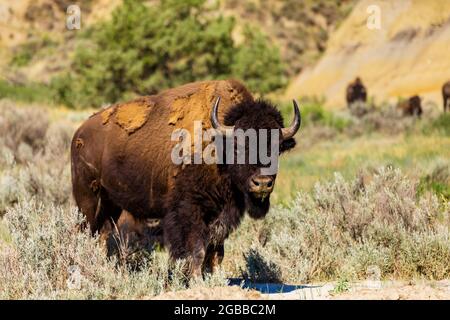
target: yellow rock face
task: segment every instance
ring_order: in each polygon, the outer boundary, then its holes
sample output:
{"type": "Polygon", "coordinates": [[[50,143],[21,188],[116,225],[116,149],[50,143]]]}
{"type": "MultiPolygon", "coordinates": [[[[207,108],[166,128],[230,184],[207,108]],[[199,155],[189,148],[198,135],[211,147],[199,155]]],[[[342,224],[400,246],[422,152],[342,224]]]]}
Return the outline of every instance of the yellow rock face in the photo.
{"type": "Polygon", "coordinates": [[[286,98],[309,96],[325,97],[327,106],[337,108],[345,106],[345,87],[357,76],[361,77],[368,90],[368,95],[374,97],[377,103],[384,101],[395,101],[399,98],[419,94],[429,101],[442,105],[441,90],[443,84],[450,79],[450,1],[434,0],[427,1],[415,0],[379,1],[363,0],[354,9],[348,18],[330,38],[327,51],[317,65],[299,75],[291,84],[286,93],[286,98]],[[371,4],[378,6],[380,14],[380,29],[369,29],[367,23],[371,4]]]}

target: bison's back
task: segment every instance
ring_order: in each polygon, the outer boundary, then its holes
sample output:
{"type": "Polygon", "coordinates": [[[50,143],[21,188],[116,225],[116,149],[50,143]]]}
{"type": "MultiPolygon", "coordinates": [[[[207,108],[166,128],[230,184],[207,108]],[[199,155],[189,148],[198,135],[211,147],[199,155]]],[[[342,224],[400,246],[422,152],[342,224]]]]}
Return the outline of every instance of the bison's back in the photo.
{"type": "Polygon", "coordinates": [[[164,213],[165,196],[173,187],[173,180],[181,168],[171,162],[171,150],[177,142],[171,140],[172,131],[182,128],[193,133],[194,121],[201,122],[204,130],[211,127],[210,116],[213,103],[217,96],[221,96],[221,107],[219,117],[223,119],[224,113],[232,106],[241,102],[254,99],[243,85],[233,79],[225,81],[209,81],[193,83],[165,91],[157,95],[142,97],[130,102],[114,105],[94,115],[84,123],[78,131],[74,139],[83,138],[83,149],[74,147],[72,159],[79,162],[79,154],[84,154],[93,165],[98,173],[102,188],[107,192],[109,198],[122,208],[138,216],[161,217],[164,213]]]}

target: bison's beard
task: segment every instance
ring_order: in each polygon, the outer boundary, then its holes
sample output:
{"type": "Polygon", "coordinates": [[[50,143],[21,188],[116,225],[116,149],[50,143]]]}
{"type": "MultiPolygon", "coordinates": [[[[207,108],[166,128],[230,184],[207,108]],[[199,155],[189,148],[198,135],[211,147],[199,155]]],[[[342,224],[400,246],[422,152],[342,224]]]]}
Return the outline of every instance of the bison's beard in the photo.
{"type": "Polygon", "coordinates": [[[264,198],[258,197],[257,197],[251,193],[247,193],[246,196],[246,203],[247,209],[249,216],[253,218],[254,219],[259,219],[264,218],[268,211],[270,206],[270,195],[264,198]]]}

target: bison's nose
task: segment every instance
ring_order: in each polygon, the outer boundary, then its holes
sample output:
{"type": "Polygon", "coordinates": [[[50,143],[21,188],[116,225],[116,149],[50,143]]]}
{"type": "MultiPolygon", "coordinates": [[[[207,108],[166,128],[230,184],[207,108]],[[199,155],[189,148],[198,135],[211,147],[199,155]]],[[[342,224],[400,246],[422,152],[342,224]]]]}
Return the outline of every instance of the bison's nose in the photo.
{"type": "Polygon", "coordinates": [[[268,194],[272,192],[274,184],[274,180],[272,177],[268,176],[255,176],[257,177],[253,177],[250,181],[250,186],[251,192],[264,194],[268,194]]]}

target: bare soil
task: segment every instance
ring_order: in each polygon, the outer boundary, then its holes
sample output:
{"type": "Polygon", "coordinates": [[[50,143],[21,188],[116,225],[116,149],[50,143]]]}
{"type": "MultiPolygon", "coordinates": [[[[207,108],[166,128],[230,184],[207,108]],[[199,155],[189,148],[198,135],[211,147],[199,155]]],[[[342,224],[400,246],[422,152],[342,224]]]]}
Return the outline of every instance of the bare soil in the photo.
{"type": "Polygon", "coordinates": [[[158,300],[224,300],[228,299],[233,300],[266,300],[270,299],[295,300],[313,299],[324,300],[332,299],[336,300],[450,300],[450,280],[444,280],[442,281],[428,281],[412,282],[390,281],[381,283],[381,287],[377,288],[369,286],[364,282],[360,282],[351,284],[349,290],[344,292],[338,293],[334,292],[332,284],[316,285],[307,285],[302,288],[293,291],[285,292],[262,293],[253,289],[245,289],[235,286],[208,288],[196,288],[173,292],[165,293],[152,298],[158,300]]]}

